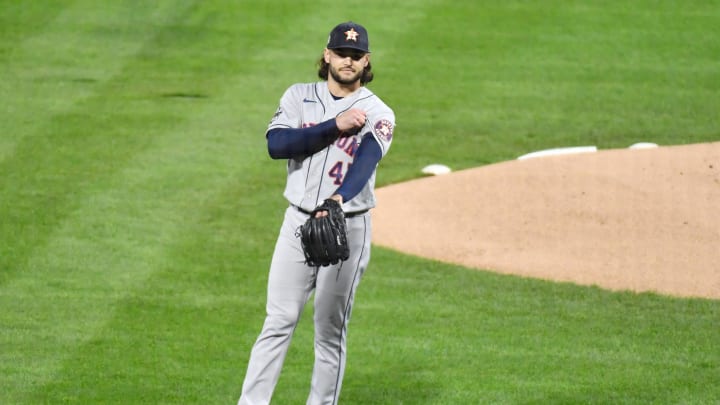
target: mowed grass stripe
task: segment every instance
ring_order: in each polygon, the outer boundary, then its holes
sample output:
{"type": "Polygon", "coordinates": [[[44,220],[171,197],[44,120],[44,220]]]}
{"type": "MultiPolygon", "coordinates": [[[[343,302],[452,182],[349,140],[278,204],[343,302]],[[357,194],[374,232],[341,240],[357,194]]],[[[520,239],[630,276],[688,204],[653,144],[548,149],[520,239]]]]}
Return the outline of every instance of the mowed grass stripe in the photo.
{"type": "Polygon", "coordinates": [[[718,351],[712,348],[720,333],[713,325],[717,323],[720,309],[716,301],[672,299],[651,294],[635,294],[479,272],[411,257],[404,257],[385,249],[375,248],[375,264],[364,277],[351,327],[350,363],[343,395],[347,403],[409,404],[420,403],[445,404],[470,403],[615,403],[682,402],[701,403],[719,393],[712,382],[717,379],[718,351]]]}
{"type": "Polygon", "coordinates": [[[384,172],[390,183],[417,176],[419,163],[452,162],[452,169],[462,169],[514,158],[530,151],[563,146],[596,145],[601,148],[626,147],[635,142],[646,141],[667,144],[706,142],[718,138],[718,95],[720,84],[716,78],[720,45],[717,40],[720,11],[705,1],[680,5],[672,2],[590,3],[540,2],[499,2],[438,4],[407,36],[382,66],[386,73],[376,85],[389,89],[385,96],[394,101],[399,118],[397,142],[385,163],[403,169],[384,172]],[[403,139],[403,131],[413,135],[403,139]]]}
{"type": "MultiPolygon", "coordinates": [[[[13,58],[2,65],[2,70],[11,77],[2,97],[3,109],[0,130],[3,135],[3,159],[0,163],[0,211],[8,218],[0,223],[0,285],[21,268],[27,256],[51,235],[54,227],[63,217],[76,208],[84,193],[100,185],[130,157],[147,143],[149,134],[131,126],[143,126],[146,118],[137,115],[113,93],[127,84],[121,79],[113,81],[133,55],[141,51],[145,41],[152,38],[168,17],[156,10],[145,10],[148,15],[142,19],[143,8],[131,7],[123,13],[116,7],[103,8],[95,3],[88,2],[63,11],[45,30],[26,39],[13,58]],[[115,14],[126,15],[127,23],[107,26],[115,14]]],[[[168,15],[182,11],[181,3],[169,8],[168,15]]],[[[166,122],[173,123],[179,118],[167,115],[166,122]]]]}
{"type": "MultiPolygon", "coordinates": [[[[236,234],[245,244],[244,249],[254,249],[255,228],[245,219],[252,217],[267,230],[266,217],[258,217],[265,185],[274,184],[273,196],[277,206],[284,205],[279,197],[284,167],[267,160],[262,133],[276,103],[276,95],[260,117],[238,117],[236,97],[240,93],[242,104],[252,111],[256,84],[253,74],[239,74],[237,55],[263,44],[252,37],[236,36],[223,50],[207,46],[204,41],[216,42],[231,35],[222,29],[203,32],[209,11],[198,8],[164,33],[158,33],[152,45],[146,45],[139,58],[126,66],[121,75],[107,84],[116,100],[107,108],[123,108],[122,116],[116,111],[107,120],[119,119],[128,132],[145,131],[145,146],[127,158],[123,166],[85,195],[84,200],[59,226],[45,248],[36,252],[27,268],[34,271],[21,274],[5,286],[7,301],[19,303],[36,295],[37,279],[47,284],[40,295],[51,301],[24,308],[26,312],[44,314],[62,322],[40,328],[15,342],[24,341],[14,352],[24,358],[44,362],[28,364],[26,369],[46,374],[32,381],[49,383],[46,388],[32,387],[37,399],[52,395],[57,387],[91,396],[97,391],[83,392],[84,386],[76,384],[78,374],[90,370],[89,379],[96,378],[99,364],[88,361],[87,354],[101,342],[110,341],[114,348],[118,343],[116,324],[100,329],[125,300],[131,319],[143,311],[132,291],[144,285],[141,291],[150,294],[178,277],[178,271],[194,271],[182,262],[192,252],[201,257],[209,232],[213,241],[222,240],[215,227],[203,232],[202,227],[212,218],[213,195],[220,192],[222,209],[239,210],[241,221],[224,232],[236,234]],[[28,353],[26,342],[56,336],[35,346],[53,348],[53,353],[28,353]],[[168,279],[150,287],[145,283],[152,272],[165,269],[168,279]],[[259,181],[266,173],[259,160],[273,165],[274,181],[259,181]],[[69,359],[59,374],[57,366],[74,353],[79,357],[69,359]],[[177,238],[183,245],[168,253],[177,238]],[[133,117],[132,126],[124,120],[133,117]],[[182,242],[189,230],[189,241],[182,242]]],[[[214,298],[188,290],[184,296],[199,302],[214,298]]],[[[137,347],[136,334],[141,333],[130,325],[128,349],[137,347]]],[[[232,265],[247,259],[247,251],[240,250],[232,265]]],[[[136,377],[130,374],[132,387],[145,377],[139,372],[136,377]]],[[[262,274],[266,272],[268,251],[263,251],[262,274]]],[[[124,387],[120,378],[107,383],[124,387]]],[[[165,396],[167,392],[161,384],[153,384],[165,396]]],[[[150,331],[157,319],[146,319],[150,331]]],[[[107,365],[105,356],[98,356],[98,362],[107,365]]],[[[108,374],[118,373],[114,367],[108,367],[108,374]]],[[[120,325],[128,325],[122,312],[120,325]]],[[[273,242],[264,240],[265,249],[273,242]]],[[[282,212],[276,209],[273,218],[282,212]]]]}
{"type": "MultiPolygon", "coordinates": [[[[245,169],[225,160],[215,168],[221,170],[231,168],[238,178],[227,183],[217,177],[190,179],[202,190],[202,203],[195,202],[192,209],[182,210],[176,201],[196,197],[188,193],[169,195],[172,201],[146,215],[152,216],[165,209],[177,217],[157,221],[152,224],[168,236],[162,240],[147,240],[148,246],[142,250],[132,247],[119,252],[119,256],[130,254],[134,256],[108,266],[109,276],[122,281],[122,292],[109,292],[104,295],[115,300],[107,303],[106,319],[94,329],[86,330],[78,346],[65,356],[61,368],[45,386],[36,388],[32,399],[42,401],[70,395],[74,403],[91,403],[109,398],[123,398],[119,403],[202,403],[213,397],[223,398],[222,403],[236,396],[243,367],[238,360],[247,355],[246,346],[258,329],[246,320],[249,314],[259,314],[263,307],[261,295],[277,222],[267,218],[261,226],[250,218],[276,206],[275,218],[282,214],[277,202],[255,197],[251,202],[245,196],[258,190],[245,187],[248,179],[241,174],[245,169]],[[96,381],[91,385],[83,385],[83,381],[96,381]],[[128,270],[134,274],[123,275],[128,270]]],[[[155,237],[158,230],[150,230],[148,239],[155,237]]],[[[97,284],[100,276],[91,281],[97,284]]]]}
{"type": "MultiPolygon", "coordinates": [[[[33,256],[28,269],[5,286],[1,305],[17,318],[4,319],[14,344],[3,345],[26,362],[25,371],[46,374],[33,377],[33,382],[47,382],[52,387],[62,386],[64,395],[98,394],[96,390],[106,384],[104,394],[123,387],[124,377],[135,388],[143,385],[147,375],[138,369],[119,366],[117,362],[127,365],[132,350],[150,350],[142,359],[154,367],[160,354],[153,333],[164,318],[172,325],[180,321],[172,316],[144,317],[148,311],[142,300],[145,294],[170,295],[172,309],[185,302],[214,302],[217,298],[203,293],[202,284],[192,286],[196,292],[176,295],[174,285],[200,269],[182,262],[207,255],[202,247],[222,241],[221,236],[233,232],[243,239],[251,240],[257,236],[240,221],[230,229],[220,230],[212,221],[214,216],[206,212],[206,206],[214,204],[215,195],[228,188],[234,189],[233,197],[242,199],[244,192],[253,192],[252,188],[242,188],[247,181],[245,166],[255,163],[250,159],[243,162],[228,156],[227,150],[236,146],[231,143],[206,138],[198,139],[204,120],[198,120],[196,125],[187,122],[188,130],[158,139],[154,145],[130,161],[131,166],[115,175],[108,189],[87,198],[87,202],[65,220],[48,245],[33,256]],[[187,244],[184,251],[174,247],[178,240],[189,237],[194,243],[197,232],[207,227],[205,245],[187,244]],[[149,278],[157,271],[168,271],[166,284],[148,283],[149,278]],[[34,317],[32,330],[25,329],[24,316],[34,317]],[[102,375],[102,381],[87,387],[77,381],[92,381],[102,375]],[[114,322],[118,310],[131,313],[118,322],[114,322]],[[109,348],[108,352],[98,353],[98,348],[109,348]],[[148,334],[147,340],[139,337],[148,334]]],[[[32,387],[39,398],[58,393],[49,388],[32,387]]],[[[234,260],[224,265],[247,262],[241,249],[234,260]]],[[[218,271],[218,263],[206,263],[205,271],[218,271]]],[[[258,211],[249,206],[244,215],[254,215],[258,211]]],[[[166,386],[153,384],[154,389],[162,389],[167,396],[166,386]]],[[[228,205],[226,209],[238,209],[242,204],[228,205]]],[[[8,366],[17,367],[18,362],[6,362],[8,366]]],[[[204,118],[215,117],[208,110],[204,118]]]]}
{"type": "Polygon", "coordinates": [[[0,161],[11,155],[17,143],[24,137],[43,131],[52,117],[69,111],[84,98],[91,97],[100,85],[110,79],[122,69],[127,57],[137,53],[147,39],[152,38],[156,29],[164,25],[169,17],[184,10],[182,4],[166,2],[128,7],[116,3],[102,4],[95,2],[80,2],[32,3],[3,6],[1,17],[9,23],[2,28],[7,34],[0,37],[0,73],[4,79],[0,83],[0,140],[0,161]]]}
{"type": "MultiPolygon", "coordinates": [[[[181,226],[183,217],[203,203],[205,187],[217,187],[212,176],[228,176],[227,171],[192,165],[197,152],[204,152],[206,157],[225,153],[229,146],[214,137],[207,120],[220,126],[227,125],[227,104],[224,100],[220,117],[204,117],[204,109],[191,104],[194,100],[177,99],[135,92],[146,87],[143,82],[133,89],[135,75],[144,76],[145,63],[136,61],[125,68],[123,75],[108,83],[108,94],[98,96],[77,107],[91,109],[93,101],[101,107],[103,120],[86,120],[78,126],[98,137],[91,142],[81,138],[77,158],[83,161],[71,161],[74,172],[63,169],[58,160],[46,170],[55,170],[85,186],[80,191],[58,186],[58,192],[69,192],[74,199],[72,209],[57,219],[45,247],[34,245],[33,254],[2,290],[5,329],[3,334],[8,340],[5,367],[13,368],[22,363],[20,376],[2,372],[4,378],[17,377],[17,384],[7,384],[22,389],[50,378],[57,360],[71,353],[74,345],[91,336],[93,331],[112,311],[112,303],[159,265],[152,260],[163,258],[158,252],[173,235],[173,226],[181,226]],[[142,148],[125,148],[115,137],[132,136],[143,137],[142,148]],[[192,133],[176,128],[193,116],[193,110],[198,110],[196,117],[203,123],[192,133]],[[93,177],[94,164],[105,170],[108,163],[113,168],[93,177]],[[104,129],[114,120],[117,127],[109,132],[104,129]],[[101,149],[103,153],[92,155],[93,147],[101,149]],[[193,188],[201,177],[204,186],[193,188]],[[125,161],[117,159],[115,153],[120,153],[125,161]],[[92,156],[81,156],[81,150],[92,156]],[[152,105],[156,111],[148,111],[152,105]]],[[[73,122],[66,117],[58,125],[70,136],[73,122]]],[[[31,183],[27,187],[33,192],[45,192],[45,186],[31,183]]],[[[71,138],[57,141],[54,146],[66,147],[71,138]]],[[[29,211],[27,216],[34,221],[43,220],[29,211]]],[[[146,49],[148,55],[158,55],[158,49],[146,49]]],[[[174,27],[165,34],[172,37],[179,27],[174,27]]],[[[212,58],[202,58],[214,69],[212,58]]]]}
{"type": "MultiPolygon", "coordinates": [[[[17,49],[22,48],[27,39],[42,32],[54,24],[58,14],[66,8],[63,0],[51,1],[43,1],[42,5],[35,3],[31,5],[26,3],[5,1],[0,9],[0,72],[5,73],[11,62],[18,58],[17,49]]],[[[4,102],[9,102],[9,97],[13,93],[4,93],[8,86],[16,84],[11,80],[2,80],[0,84],[2,98],[4,102]]]]}

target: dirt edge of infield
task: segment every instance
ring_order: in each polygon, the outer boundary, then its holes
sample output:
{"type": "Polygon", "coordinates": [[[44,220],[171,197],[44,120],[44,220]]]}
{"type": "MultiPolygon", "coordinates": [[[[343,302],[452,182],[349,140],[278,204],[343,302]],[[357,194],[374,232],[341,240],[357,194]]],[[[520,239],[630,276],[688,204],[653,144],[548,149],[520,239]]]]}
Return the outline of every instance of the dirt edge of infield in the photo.
{"type": "Polygon", "coordinates": [[[378,205],[373,211],[373,243],[413,255],[495,272],[602,287],[607,289],[657,293],[675,296],[720,299],[720,215],[716,212],[720,201],[720,142],[641,149],[619,149],[509,161],[383,187],[377,190],[378,205]]]}

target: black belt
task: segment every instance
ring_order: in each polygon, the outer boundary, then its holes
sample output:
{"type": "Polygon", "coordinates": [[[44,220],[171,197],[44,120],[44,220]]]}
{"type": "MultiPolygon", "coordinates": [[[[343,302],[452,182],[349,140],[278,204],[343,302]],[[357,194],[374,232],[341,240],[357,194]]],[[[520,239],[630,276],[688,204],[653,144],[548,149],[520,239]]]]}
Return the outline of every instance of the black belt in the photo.
{"type": "MultiPolygon", "coordinates": [[[[370,210],[364,210],[360,211],[345,213],[345,217],[348,218],[356,217],[357,216],[362,215],[368,212],[370,210]]],[[[295,209],[302,213],[307,215],[311,215],[312,213],[298,206],[294,205],[292,205],[295,209]]]]}

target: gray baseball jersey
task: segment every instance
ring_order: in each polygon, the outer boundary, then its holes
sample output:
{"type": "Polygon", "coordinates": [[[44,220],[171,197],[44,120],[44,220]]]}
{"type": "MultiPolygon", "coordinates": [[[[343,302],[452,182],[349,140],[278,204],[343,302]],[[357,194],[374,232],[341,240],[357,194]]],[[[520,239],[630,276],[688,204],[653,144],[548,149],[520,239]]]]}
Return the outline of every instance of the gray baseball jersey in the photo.
{"type": "Polygon", "coordinates": [[[366,125],[355,135],[339,137],[335,142],[312,155],[289,159],[287,182],[284,195],[291,204],[286,210],[271,262],[268,282],[266,316],[262,329],[252,349],[240,399],[239,405],[265,405],[269,403],[294,331],[304,307],[314,291],[315,359],[308,404],[337,404],[342,383],[346,360],[346,335],[355,293],[363,274],[369,263],[372,231],[369,209],[375,206],[374,186],[375,172],[359,193],[344,204],[343,208],[347,215],[347,237],[350,254],[348,259],[335,265],[318,268],[307,266],[297,233],[298,229],[308,218],[308,213],[338,189],[353,162],[362,137],[369,132],[377,141],[384,157],[390,147],[395,119],[393,111],[368,89],[362,86],[350,96],[336,100],[330,93],[326,82],[292,85],[281,98],[280,106],[269,124],[269,129],[309,127],[332,119],[342,112],[355,107],[366,111],[366,125]]]}
{"type": "MultiPolygon", "coordinates": [[[[287,89],[281,99],[279,108],[270,123],[268,129],[309,127],[333,118],[344,111],[353,108],[360,108],[366,112],[366,124],[355,136],[341,137],[328,148],[304,159],[290,159],[288,163],[288,177],[284,195],[289,202],[308,211],[313,209],[340,186],[348,169],[352,163],[362,136],[370,130],[381,147],[383,157],[391,146],[395,117],[393,111],[369,89],[362,87],[348,97],[335,100],[328,89],[327,81],[312,83],[296,84],[287,89]]],[[[374,186],[375,182],[374,172],[368,182],[359,194],[344,204],[343,209],[347,212],[365,211],[375,206],[374,186]]]]}

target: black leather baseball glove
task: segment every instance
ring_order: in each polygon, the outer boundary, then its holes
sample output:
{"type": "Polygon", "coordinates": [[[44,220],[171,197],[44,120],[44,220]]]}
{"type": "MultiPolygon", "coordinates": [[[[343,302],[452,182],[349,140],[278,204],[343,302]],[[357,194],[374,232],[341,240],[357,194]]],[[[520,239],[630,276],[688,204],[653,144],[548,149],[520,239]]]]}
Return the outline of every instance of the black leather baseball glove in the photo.
{"type": "Polygon", "coordinates": [[[309,266],[328,266],[348,259],[349,253],[345,216],[340,203],[333,199],[328,198],[311,212],[310,218],[300,227],[299,234],[306,261],[309,266]],[[316,217],[317,212],[326,211],[328,215],[316,217]]]}

